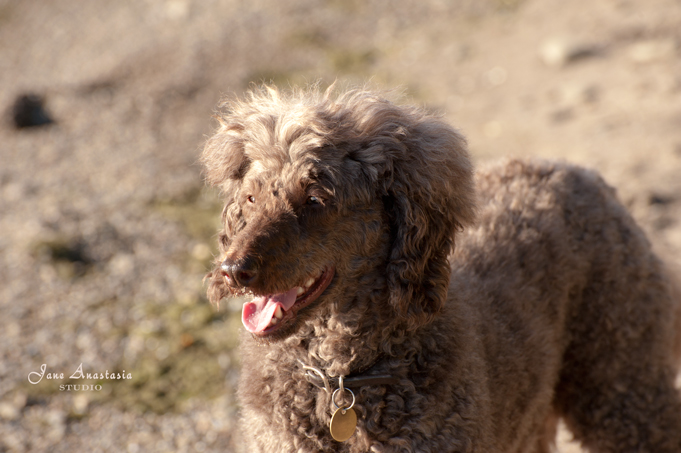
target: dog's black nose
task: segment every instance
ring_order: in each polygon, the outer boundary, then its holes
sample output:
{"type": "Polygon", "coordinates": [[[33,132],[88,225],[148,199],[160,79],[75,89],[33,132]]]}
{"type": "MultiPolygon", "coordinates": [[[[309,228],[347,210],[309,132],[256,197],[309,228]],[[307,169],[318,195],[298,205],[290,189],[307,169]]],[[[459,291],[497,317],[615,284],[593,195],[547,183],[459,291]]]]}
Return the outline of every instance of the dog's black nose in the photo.
{"type": "Polygon", "coordinates": [[[222,273],[225,277],[229,285],[235,287],[247,287],[254,282],[258,274],[258,268],[257,263],[253,260],[248,258],[235,260],[228,256],[221,264],[220,269],[222,273]]]}

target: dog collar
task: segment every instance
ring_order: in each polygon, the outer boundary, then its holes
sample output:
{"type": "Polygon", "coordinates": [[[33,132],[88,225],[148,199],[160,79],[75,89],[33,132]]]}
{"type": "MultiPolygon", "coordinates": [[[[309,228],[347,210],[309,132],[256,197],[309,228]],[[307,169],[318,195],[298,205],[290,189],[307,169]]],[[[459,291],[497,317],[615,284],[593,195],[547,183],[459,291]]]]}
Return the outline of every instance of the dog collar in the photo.
{"type": "Polygon", "coordinates": [[[390,375],[364,375],[363,373],[371,370],[383,358],[382,353],[371,364],[348,376],[330,377],[326,376],[320,369],[306,365],[301,361],[299,361],[304,371],[307,381],[331,395],[331,400],[335,408],[330,420],[329,427],[330,433],[333,439],[342,443],[352,437],[357,427],[357,415],[353,408],[355,404],[355,395],[350,388],[354,388],[375,385],[396,385],[400,380],[390,375]],[[342,399],[346,391],[352,396],[352,403],[348,406],[336,403],[336,396],[339,391],[342,399]]]}
{"type": "MultiPolygon", "coordinates": [[[[367,376],[363,376],[349,377],[344,379],[344,386],[348,388],[357,388],[365,386],[380,385],[395,385],[399,383],[398,379],[390,375],[369,375],[367,376]]],[[[326,390],[324,380],[318,376],[307,372],[306,378],[309,382],[318,387],[326,390]]],[[[340,378],[327,378],[327,382],[330,388],[340,388],[340,378]]]]}
{"type": "Polygon", "coordinates": [[[366,386],[381,385],[395,385],[399,383],[399,379],[388,374],[363,374],[371,371],[383,357],[382,353],[369,365],[347,376],[335,377],[328,377],[319,369],[305,364],[301,361],[299,361],[305,373],[305,377],[308,382],[323,390],[330,394],[336,389],[342,386],[349,388],[357,388],[366,386]]]}

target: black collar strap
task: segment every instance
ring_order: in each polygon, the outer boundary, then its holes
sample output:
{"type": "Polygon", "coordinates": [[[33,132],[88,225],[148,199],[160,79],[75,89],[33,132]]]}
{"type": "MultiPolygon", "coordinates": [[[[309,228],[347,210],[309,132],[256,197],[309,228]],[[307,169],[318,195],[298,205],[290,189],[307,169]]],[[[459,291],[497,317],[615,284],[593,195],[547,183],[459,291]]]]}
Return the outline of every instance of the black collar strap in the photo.
{"type": "MultiPolygon", "coordinates": [[[[343,382],[344,387],[353,388],[376,385],[395,385],[399,383],[399,379],[389,375],[367,375],[365,376],[358,376],[345,378],[343,382]]],[[[308,381],[318,386],[319,382],[323,386],[323,381],[315,375],[307,374],[308,381]],[[317,385],[316,383],[312,381],[317,381],[317,385]]],[[[330,385],[335,388],[338,388],[340,383],[338,378],[329,378],[328,380],[330,385]]]]}
{"type": "MultiPolygon", "coordinates": [[[[382,358],[381,354],[377,359],[367,367],[360,370],[343,379],[343,386],[349,388],[357,388],[365,386],[382,385],[398,385],[399,379],[388,374],[374,375],[369,375],[359,374],[370,371],[382,358]]],[[[313,367],[307,366],[301,361],[300,363],[305,371],[305,376],[308,382],[330,393],[336,388],[340,388],[340,377],[328,377],[323,374],[321,370],[313,367]]]]}

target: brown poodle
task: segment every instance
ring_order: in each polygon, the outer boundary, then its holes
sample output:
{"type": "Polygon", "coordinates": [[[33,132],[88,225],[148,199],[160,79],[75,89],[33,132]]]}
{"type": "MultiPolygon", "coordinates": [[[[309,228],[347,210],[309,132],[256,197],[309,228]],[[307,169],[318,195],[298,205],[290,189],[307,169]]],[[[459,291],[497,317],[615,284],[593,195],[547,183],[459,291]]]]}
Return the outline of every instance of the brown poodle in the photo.
{"type": "Polygon", "coordinates": [[[675,305],[664,271],[645,237],[610,188],[593,172],[561,163],[514,161],[474,174],[463,137],[439,119],[416,108],[395,105],[368,91],[358,90],[339,95],[314,89],[285,92],[266,86],[252,91],[246,100],[226,101],[219,116],[220,127],[206,143],[202,158],[208,182],[221,188],[225,199],[219,258],[210,276],[209,298],[214,303],[233,295],[250,296],[243,308],[242,368],[239,395],[242,408],[241,432],[250,452],[549,452],[553,443],[558,419],[563,418],[581,444],[591,452],[681,452],[681,402],[674,384],[675,305]]]}

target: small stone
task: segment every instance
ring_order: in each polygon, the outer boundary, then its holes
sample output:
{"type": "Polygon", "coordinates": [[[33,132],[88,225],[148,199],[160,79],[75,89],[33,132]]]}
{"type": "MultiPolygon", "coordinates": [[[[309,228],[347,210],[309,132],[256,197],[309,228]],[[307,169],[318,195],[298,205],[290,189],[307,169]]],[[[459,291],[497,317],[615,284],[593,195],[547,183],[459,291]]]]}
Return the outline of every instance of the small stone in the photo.
{"type": "Polygon", "coordinates": [[[198,261],[206,261],[211,259],[213,255],[210,248],[207,244],[203,243],[198,243],[192,248],[191,253],[192,257],[198,261]]]}
{"type": "Polygon", "coordinates": [[[580,43],[567,39],[554,38],[544,42],[539,49],[539,55],[541,59],[547,66],[559,68],[577,60],[598,54],[595,46],[580,43]]]}
{"type": "Polygon", "coordinates": [[[561,99],[563,103],[569,106],[574,106],[584,104],[590,104],[596,102],[599,96],[599,91],[598,87],[592,85],[568,84],[561,88],[560,93],[561,99]]]}
{"type": "Polygon", "coordinates": [[[133,255],[128,253],[118,253],[111,259],[108,265],[110,272],[114,275],[122,276],[130,274],[134,272],[135,264],[135,259],[133,255]]]}
{"type": "Polygon", "coordinates": [[[88,409],[89,403],[89,397],[85,394],[77,394],[74,398],[72,404],[73,413],[81,416],[86,414],[88,409]]]}
{"type": "Polygon", "coordinates": [[[16,420],[19,416],[19,411],[11,404],[3,401],[0,405],[0,417],[8,421],[16,420]]]}
{"type": "Polygon", "coordinates": [[[674,201],[674,197],[667,195],[656,193],[651,193],[648,198],[648,205],[668,205],[674,201]]]}
{"type": "Polygon", "coordinates": [[[44,108],[44,98],[35,94],[24,94],[17,97],[11,109],[11,115],[14,127],[18,129],[47,125],[53,123],[53,121],[44,108]]]}
{"type": "Polygon", "coordinates": [[[171,0],[166,3],[165,11],[168,18],[172,20],[180,20],[185,19],[188,15],[190,11],[190,2],[186,0],[171,0]]]}
{"type": "Polygon", "coordinates": [[[28,399],[26,394],[22,392],[19,392],[14,395],[13,402],[14,407],[20,410],[24,408],[26,406],[28,399]]]}
{"type": "Polygon", "coordinates": [[[58,410],[51,410],[46,414],[45,421],[49,427],[45,436],[52,441],[56,442],[60,441],[64,438],[66,431],[66,416],[62,411],[58,410]]]}
{"type": "Polygon", "coordinates": [[[675,41],[671,39],[661,39],[657,40],[650,40],[633,43],[629,49],[629,56],[632,61],[636,63],[647,63],[666,59],[673,58],[676,52],[677,46],[675,41]]]}

